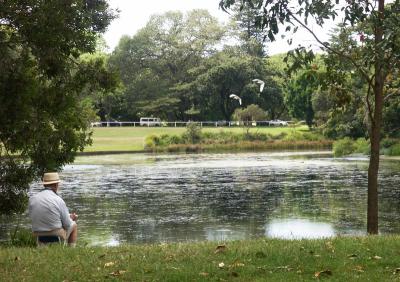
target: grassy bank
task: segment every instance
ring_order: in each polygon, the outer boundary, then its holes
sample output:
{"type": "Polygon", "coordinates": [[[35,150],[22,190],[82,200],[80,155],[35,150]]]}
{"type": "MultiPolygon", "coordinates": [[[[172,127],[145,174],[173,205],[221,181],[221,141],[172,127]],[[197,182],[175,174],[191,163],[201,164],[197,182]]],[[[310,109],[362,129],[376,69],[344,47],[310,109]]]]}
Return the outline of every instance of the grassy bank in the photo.
{"type": "MultiPolygon", "coordinates": [[[[333,145],[333,153],[335,157],[346,156],[346,155],[357,154],[370,155],[370,146],[369,141],[364,138],[359,138],[356,140],[347,137],[342,139],[335,141],[333,145]]],[[[381,149],[380,147],[381,154],[388,156],[400,156],[400,139],[392,138],[384,138],[381,142],[381,149]]]]}
{"type": "Polygon", "coordinates": [[[253,151],[260,150],[300,150],[309,149],[316,150],[331,149],[332,145],[332,140],[326,140],[321,134],[316,132],[306,131],[300,129],[292,128],[286,131],[282,131],[278,134],[272,134],[267,132],[253,131],[243,131],[239,132],[225,131],[211,132],[203,131],[197,124],[191,124],[187,127],[186,131],[179,135],[174,134],[150,135],[145,138],[145,149],[149,151],[158,152],[190,152],[213,151],[244,151],[249,150],[253,151]]]}
{"type": "MultiPolygon", "coordinates": [[[[140,151],[144,150],[146,136],[153,135],[161,135],[165,134],[174,135],[179,135],[184,133],[186,129],[183,127],[136,127],[108,127],[103,128],[93,128],[93,145],[85,148],[85,152],[116,151],[140,151]]],[[[257,132],[265,134],[277,135],[294,130],[289,127],[261,127],[259,128],[252,128],[249,132],[257,132]]],[[[230,128],[203,128],[203,132],[218,133],[218,132],[243,133],[243,128],[232,127],[230,128]]],[[[304,132],[308,131],[307,126],[303,126],[295,129],[304,132]]]]}
{"type": "Polygon", "coordinates": [[[306,141],[302,140],[296,141],[274,140],[276,141],[242,141],[235,143],[226,143],[204,144],[174,144],[166,146],[162,146],[150,148],[152,152],[201,152],[205,151],[209,152],[216,151],[251,151],[274,150],[317,150],[332,149],[332,141],[328,140],[314,141],[306,141]]]}
{"type": "Polygon", "coordinates": [[[327,279],[335,281],[400,281],[400,236],[376,236],[358,238],[338,238],[322,240],[312,240],[292,241],[259,239],[261,240],[229,242],[217,249],[217,243],[211,242],[176,244],[140,245],[123,246],[112,248],[63,248],[59,247],[39,248],[0,248],[0,280],[5,281],[102,281],[106,280],[139,281],[313,281],[321,279],[327,279]]]}

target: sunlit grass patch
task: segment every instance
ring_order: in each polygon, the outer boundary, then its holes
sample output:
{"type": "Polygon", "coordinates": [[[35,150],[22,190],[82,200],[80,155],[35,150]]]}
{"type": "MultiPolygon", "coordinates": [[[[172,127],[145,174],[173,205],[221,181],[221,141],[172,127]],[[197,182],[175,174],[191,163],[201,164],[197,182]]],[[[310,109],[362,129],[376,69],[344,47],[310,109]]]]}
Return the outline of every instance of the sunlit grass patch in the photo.
{"type": "Polygon", "coordinates": [[[394,281],[400,279],[400,257],[398,253],[400,242],[399,236],[372,236],[355,238],[348,237],[319,240],[304,240],[290,241],[270,239],[263,239],[248,241],[238,241],[221,243],[209,242],[142,245],[128,245],[111,248],[87,248],[83,247],[73,248],[52,247],[46,248],[0,248],[0,280],[6,281],[101,281],[115,278],[125,281],[294,281],[313,281],[326,278],[336,281],[394,281]]]}

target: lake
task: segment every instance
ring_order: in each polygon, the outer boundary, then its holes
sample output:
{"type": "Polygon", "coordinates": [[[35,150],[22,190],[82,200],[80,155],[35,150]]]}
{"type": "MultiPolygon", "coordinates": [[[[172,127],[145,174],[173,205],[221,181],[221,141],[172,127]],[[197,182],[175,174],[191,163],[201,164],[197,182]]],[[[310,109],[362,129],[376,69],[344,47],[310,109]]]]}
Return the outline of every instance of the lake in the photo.
{"type": "MultiPolygon", "coordinates": [[[[220,241],[266,237],[273,237],[289,239],[316,238],[344,235],[361,235],[366,233],[367,172],[368,161],[366,157],[333,158],[330,152],[256,152],[252,153],[173,154],[157,155],[147,154],[113,155],[79,157],[75,164],[66,166],[62,174],[61,195],[72,212],[78,213],[79,239],[91,245],[117,245],[123,243],[183,242],[206,240],[220,241]]],[[[379,179],[380,185],[380,233],[400,233],[400,161],[382,160],[379,179]]],[[[2,217],[0,230],[2,239],[15,223],[16,219],[2,217]]],[[[36,193],[42,189],[40,183],[34,183],[29,193],[36,193]]],[[[24,226],[30,226],[26,214],[22,221],[24,226]]]]}

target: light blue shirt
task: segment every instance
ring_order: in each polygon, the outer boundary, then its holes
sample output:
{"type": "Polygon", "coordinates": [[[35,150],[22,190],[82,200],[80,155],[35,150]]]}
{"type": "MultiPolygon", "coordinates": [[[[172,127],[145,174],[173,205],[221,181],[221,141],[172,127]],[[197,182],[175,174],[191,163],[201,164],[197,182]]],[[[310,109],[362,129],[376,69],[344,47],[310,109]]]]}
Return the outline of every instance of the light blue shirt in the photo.
{"type": "Polygon", "coordinates": [[[46,231],[50,231],[56,229],[62,228],[68,230],[73,223],[71,218],[67,207],[63,199],[57,194],[50,189],[46,189],[29,198],[29,213],[32,223],[32,231],[37,232],[46,231]]]}

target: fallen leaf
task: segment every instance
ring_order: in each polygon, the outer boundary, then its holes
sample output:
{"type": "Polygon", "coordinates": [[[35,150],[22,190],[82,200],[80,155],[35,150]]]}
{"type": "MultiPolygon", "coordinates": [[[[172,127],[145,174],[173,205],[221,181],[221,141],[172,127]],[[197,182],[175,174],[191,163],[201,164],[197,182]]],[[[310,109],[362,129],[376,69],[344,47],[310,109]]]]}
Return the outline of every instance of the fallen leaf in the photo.
{"type": "Polygon", "coordinates": [[[243,267],[246,265],[240,262],[235,262],[230,266],[235,267],[243,267]]]}
{"type": "Polygon", "coordinates": [[[225,251],[227,250],[225,249],[227,249],[225,245],[218,245],[216,248],[214,253],[221,253],[225,251]]]}
{"type": "Polygon", "coordinates": [[[125,273],[127,271],[123,270],[119,270],[115,271],[109,274],[115,276],[119,276],[125,273]]]}
{"type": "Polygon", "coordinates": [[[360,272],[364,272],[364,270],[362,266],[360,265],[356,265],[354,269],[355,271],[360,272]]]}
{"type": "Polygon", "coordinates": [[[333,246],[332,242],[328,241],[329,242],[325,242],[327,243],[325,244],[327,248],[328,249],[332,252],[335,252],[334,246],[333,246]]]}
{"type": "Polygon", "coordinates": [[[397,274],[400,273],[400,268],[396,268],[393,273],[393,274],[397,274]]]}
{"type": "Polygon", "coordinates": [[[20,261],[22,259],[18,256],[17,256],[13,259],[16,261],[20,261]]]}
{"type": "Polygon", "coordinates": [[[116,263],[112,262],[108,262],[104,264],[104,267],[109,267],[114,265],[116,263]]]}
{"type": "Polygon", "coordinates": [[[358,257],[356,254],[351,254],[347,256],[349,259],[354,259],[358,257]]]}
{"type": "Polygon", "coordinates": [[[219,269],[220,268],[224,268],[225,264],[222,262],[218,264],[219,269]]]}
{"type": "Polygon", "coordinates": [[[375,255],[375,256],[371,258],[377,260],[383,259],[382,258],[382,257],[375,255]]]}
{"type": "Polygon", "coordinates": [[[319,278],[323,275],[330,276],[332,275],[332,271],[330,270],[325,270],[317,272],[314,274],[315,279],[316,278],[319,278]]]}
{"type": "Polygon", "coordinates": [[[199,275],[205,277],[209,276],[209,273],[204,272],[200,272],[199,275]]]}
{"type": "Polygon", "coordinates": [[[315,254],[314,257],[321,257],[321,255],[317,254],[315,254]]]}

